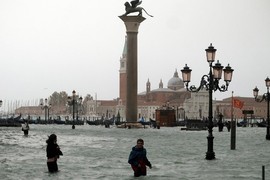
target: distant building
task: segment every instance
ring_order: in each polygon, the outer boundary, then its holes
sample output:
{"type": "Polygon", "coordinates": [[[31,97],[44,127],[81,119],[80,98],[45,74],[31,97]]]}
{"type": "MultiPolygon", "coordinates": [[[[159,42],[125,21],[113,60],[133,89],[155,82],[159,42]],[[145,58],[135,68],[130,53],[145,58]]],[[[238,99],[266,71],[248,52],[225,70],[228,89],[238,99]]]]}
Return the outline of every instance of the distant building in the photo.
{"type": "MultiPolygon", "coordinates": [[[[191,119],[199,119],[204,120],[208,119],[209,109],[209,92],[204,89],[201,89],[199,92],[195,93],[191,93],[191,97],[186,99],[183,105],[183,109],[185,110],[185,114],[186,118],[191,119]]],[[[213,113],[213,117],[215,118],[217,114],[216,109],[215,102],[213,99],[213,109],[212,107],[213,113]]]]}
{"type": "MultiPolygon", "coordinates": [[[[138,113],[137,118],[147,120],[152,119],[156,119],[156,110],[163,106],[172,107],[175,111],[175,118],[181,120],[186,118],[191,119],[199,119],[203,120],[208,118],[209,100],[209,92],[203,89],[196,93],[190,93],[185,89],[184,84],[176,69],[171,79],[167,83],[167,87],[164,87],[162,79],[160,81],[156,89],[152,89],[150,80],[148,79],[145,87],[145,91],[138,93],[138,113]]],[[[119,98],[112,100],[99,100],[91,98],[84,102],[83,112],[82,110],[79,115],[87,119],[102,118],[111,118],[115,116],[119,113],[122,121],[125,121],[125,112],[126,94],[127,85],[126,81],[127,77],[126,71],[127,57],[127,39],[125,39],[125,43],[122,55],[120,58],[119,81],[119,98]]],[[[236,97],[240,100],[244,102],[244,107],[241,109],[234,108],[234,118],[239,119],[243,119],[244,117],[241,110],[253,110],[254,112],[253,117],[259,117],[266,118],[266,113],[267,111],[265,102],[259,103],[255,102],[254,98],[236,97]]],[[[231,98],[227,98],[220,101],[213,100],[213,118],[216,119],[219,113],[223,113],[224,119],[230,119],[232,113],[231,102],[231,98]]],[[[44,112],[39,106],[34,107],[21,107],[16,109],[15,113],[24,115],[43,116],[44,112]]],[[[66,106],[59,107],[52,107],[49,113],[53,116],[70,115],[70,112],[66,106]]]]}
{"type": "Polygon", "coordinates": [[[245,118],[243,112],[244,111],[250,111],[254,113],[252,114],[248,114],[249,118],[258,119],[262,118],[267,119],[267,103],[268,102],[264,101],[260,103],[255,101],[255,99],[250,97],[241,97],[237,96],[239,97],[233,97],[243,102],[244,104],[245,105],[241,108],[243,109],[235,108],[232,109],[232,99],[231,97],[223,99],[222,101],[217,101],[216,106],[218,112],[222,113],[225,119],[231,119],[232,115],[234,119],[243,119],[245,118]]]}

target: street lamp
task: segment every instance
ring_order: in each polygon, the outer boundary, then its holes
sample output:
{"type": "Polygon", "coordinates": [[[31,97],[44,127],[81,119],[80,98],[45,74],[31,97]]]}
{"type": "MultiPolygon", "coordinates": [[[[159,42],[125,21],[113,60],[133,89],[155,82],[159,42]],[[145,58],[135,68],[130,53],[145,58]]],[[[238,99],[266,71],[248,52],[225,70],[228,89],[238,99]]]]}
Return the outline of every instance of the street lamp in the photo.
{"type": "Polygon", "coordinates": [[[260,102],[265,101],[263,100],[267,101],[267,130],[266,139],[269,140],[270,140],[269,127],[270,127],[269,112],[269,107],[270,95],[269,91],[270,83],[270,79],[267,77],[265,80],[266,85],[267,89],[267,92],[262,95],[261,99],[258,98],[258,94],[259,90],[256,86],[253,90],[253,94],[255,98],[255,101],[260,102]]]}
{"type": "Polygon", "coordinates": [[[47,116],[49,120],[49,109],[51,108],[51,104],[49,104],[47,99],[46,97],[44,103],[42,98],[40,101],[40,105],[42,110],[46,110],[44,111],[45,113],[45,123],[47,123],[47,116]]]}
{"type": "Polygon", "coordinates": [[[180,109],[180,119],[185,120],[185,112],[184,108],[180,108],[179,111],[180,109]]]}
{"type": "Polygon", "coordinates": [[[78,106],[81,105],[83,97],[82,99],[82,97],[78,98],[77,94],[76,96],[76,92],[74,89],[72,92],[72,96],[68,96],[68,105],[71,106],[72,106],[73,123],[73,130],[75,127],[74,121],[75,119],[75,111],[77,112],[76,120],[78,120],[78,110],[78,106]],[[77,110],[75,110],[76,108],[77,110]]]}
{"type": "Polygon", "coordinates": [[[206,159],[209,160],[215,159],[215,154],[213,150],[213,138],[214,140],[213,133],[213,116],[212,97],[213,91],[218,91],[223,92],[227,91],[230,82],[231,82],[233,70],[229,65],[227,66],[223,69],[223,65],[222,67],[218,60],[217,63],[213,66],[212,64],[215,60],[215,54],[216,50],[211,43],[207,50],[205,48],[206,53],[207,61],[209,64],[209,74],[205,75],[203,75],[201,79],[200,86],[197,88],[196,86],[192,85],[189,87],[188,85],[190,81],[191,75],[191,71],[192,71],[187,65],[181,70],[182,74],[183,81],[185,84],[187,90],[191,92],[198,92],[205,87],[205,88],[209,93],[209,102],[208,133],[208,138],[207,136],[208,144],[208,148],[206,154],[206,159]],[[221,79],[222,75],[222,69],[224,73],[224,77],[225,85],[223,85],[219,86],[219,80],[221,79]]]}

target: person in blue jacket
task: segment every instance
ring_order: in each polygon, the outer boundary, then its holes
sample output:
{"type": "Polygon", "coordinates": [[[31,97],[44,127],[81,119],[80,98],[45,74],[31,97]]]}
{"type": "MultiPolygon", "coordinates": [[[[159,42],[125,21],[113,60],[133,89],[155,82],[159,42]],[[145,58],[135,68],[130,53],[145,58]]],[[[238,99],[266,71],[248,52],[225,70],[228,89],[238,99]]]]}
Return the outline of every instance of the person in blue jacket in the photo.
{"type": "Polygon", "coordinates": [[[142,176],[146,176],[147,172],[146,167],[147,165],[151,170],[152,166],[150,162],[147,157],[147,152],[143,145],[144,145],[144,143],[143,139],[138,139],[137,141],[137,145],[133,147],[130,153],[128,162],[131,166],[134,172],[134,176],[137,177],[142,176]]]}

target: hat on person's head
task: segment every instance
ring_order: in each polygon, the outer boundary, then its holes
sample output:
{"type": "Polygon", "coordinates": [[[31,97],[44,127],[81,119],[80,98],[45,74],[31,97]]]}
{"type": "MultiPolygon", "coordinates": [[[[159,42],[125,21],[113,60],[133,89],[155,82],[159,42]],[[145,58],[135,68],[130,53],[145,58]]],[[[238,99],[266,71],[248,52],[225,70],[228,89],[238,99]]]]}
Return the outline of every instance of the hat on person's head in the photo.
{"type": "Polygon", "coordinates": [[[47,143],[52,142],[54,142],[57,138],[58,137],[54,134],[52,134],[49,136],[48,137],[47,143]]]}

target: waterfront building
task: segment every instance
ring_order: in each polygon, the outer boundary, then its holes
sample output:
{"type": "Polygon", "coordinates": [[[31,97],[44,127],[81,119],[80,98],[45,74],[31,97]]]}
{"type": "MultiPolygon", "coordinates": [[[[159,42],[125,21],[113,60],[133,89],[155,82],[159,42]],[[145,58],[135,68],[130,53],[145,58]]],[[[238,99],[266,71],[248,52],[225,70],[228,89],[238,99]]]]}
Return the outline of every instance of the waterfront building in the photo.
{"type": "MultiPolygon", "coordinates": [[[[183,108],[185,111],[185,117],[188,119],[194,119],[205,120],[208,118],[209,104],[209,92],[204,89],[201,89],[199,92],[195,93],[191,93],[191,97],[186,99],[185,100],[183,104],[183,108]]],[[[217,114],[215,103],[217,101],[213,101],[213,115],[214,119],[216,118],[217,114]]]]}
{"type": "MultiPolygon", "coordinates": [[[[158,84],[158,88],[152,89],[151,85],[151,81],[147,78],[145,89],[145,91],[138,93],[137,100],[138,104],[137,115],[138,120],[143,119],[147,121],[151,119],[156,119],[156,110],[165,105],[174,108],[176,114],[175,116],[177,120],[192,119],[197,119],[204,120],[208,118],[209,93],[205,90],[202,90],[196,93],[191,93],[186,90],[184,86],[184,83],[180,77],[176,69],[171,79],[168,80],[167,87],[164,87],[162,78],[158,84]]],[[[86,100],[83,104],[83,110],[80,114],[81,118],[90,119],[101,118],[105,118],[109,119],[116,116],[119,112],[122,121],[125,121],[125,110],[127,82],[126,83],[127,76],[126,72],[127,56],[127,40],[126,38],[122,54],[120,58],[119,81],[119,95],[117,99],[109,100],[101,100],[91,98],[86,100]]],[[[255,103],[254,98],[242,97],[236,97],[240,100],[244,102],[244,107],[241,109],[234,108],[234,119],[244,119],[243,110],[251,110],[254,112],[253,117],[266,118],[266,103],[255,103]]],[[[219,113],[222,113],[224,119],[230,119],[232,114],[231,101],[231,97],[220,100],[213,100],[213,118],[217,119],[219,113]]],[[[22,116],[38,116],[43,117],[44,113],[39,106],[23,106],[15,110],[15,114],[22,114],[22,116]]],[[[70,113],[65,105],[60,106],[52,106],[50,112],[51,116],[68,116],[70,113]]]]}
{"type": "Polygon", "coordinates": [[[232,110],[232,97],[226,98],[220,101],[217,101],[216,104],[217,111],[223,114],[225,120],[226,119],[231,119],[232,113],[233,110],[233,118],[236,119],[243,119],[247,118],[258,119],[266,119],[267,117],[267,103],[268,102],[264,101],[260,103],[256,102],[255,101],[253,97],[242,97],[236,96],[238,97],[234,97],[243,103],[243,107],[241,109],[239,108],[233,108],[232,110]],[[252,113],[245,114],[242,112],[245,111],[251,112],[252,113]]]}

